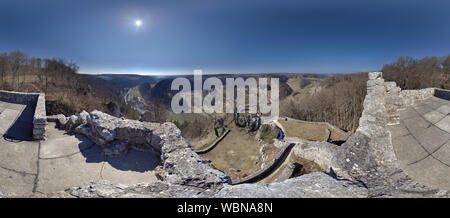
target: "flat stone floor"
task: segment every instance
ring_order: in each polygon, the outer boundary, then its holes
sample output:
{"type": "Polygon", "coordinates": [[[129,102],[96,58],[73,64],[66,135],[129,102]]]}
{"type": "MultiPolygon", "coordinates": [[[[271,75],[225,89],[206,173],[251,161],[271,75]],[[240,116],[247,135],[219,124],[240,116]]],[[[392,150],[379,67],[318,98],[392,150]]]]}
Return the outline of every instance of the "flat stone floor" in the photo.
{"type": "Polygon", "coordinates": [[[442,189],[450,190],[450,101],[434,97],[431,97],[405,109],[400,112],[400,124],[389,126],[392,136],[392,140],[395,152],[402,169],[412,178],[424,185],[442,189]]]}
{"type": "MultiPolygon", "coordinates": [[[[83,185],[89,182],[104,179],[117,183],[126,184],[151,183],[157,181],[153,169],[161,162],[159,157],[156,153],[143,152],[131,149],[125,156],[114,158],[105,157],[101,148],[93,143],[82,135],[69,135],[55,127],[56,123],[49,123],[47,130],[47,140],[41,141],[12,139],[4,134],[9,132],[25,109],[26,105],[13,105],[0,101],[0,144],[0,192],[12,192],[24,196],[32,195],[34,193],[43,193],[61,191],[69,187],[83,185]]],[[[17,127],[14,132],[22,132],[17,127]]]]}
{"type": "Polygon", "coordinates": [[[7,132],[13,125],[22,113],[26,107],[26,105],[9,103],[0,101],[0,135],[3,135],[2,136],[7,133],[7,132]]]}

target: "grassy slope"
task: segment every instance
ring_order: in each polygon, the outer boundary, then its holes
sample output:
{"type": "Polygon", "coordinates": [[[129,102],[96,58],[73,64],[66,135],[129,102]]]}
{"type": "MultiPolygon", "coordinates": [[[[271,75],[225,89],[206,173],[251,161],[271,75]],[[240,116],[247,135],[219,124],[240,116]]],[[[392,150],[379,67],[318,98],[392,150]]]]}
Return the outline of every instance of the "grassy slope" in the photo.
{"type": "Polygon", "coordinates": [[[211,160],[211,164],[216,168],[224,172],[234,178],[239,178],[257,171],[259,168],[259,164],[261,161],[259,150],[261,146],[254,136],[247,133],[246,130],[232,125],[231,128],[231,132],[211,151],[205,154],[201,155],[204,158],[211,160]],[[239,173],[234,173],[229,171],[230,168],[234,168],[242,171],[239,173]]]}

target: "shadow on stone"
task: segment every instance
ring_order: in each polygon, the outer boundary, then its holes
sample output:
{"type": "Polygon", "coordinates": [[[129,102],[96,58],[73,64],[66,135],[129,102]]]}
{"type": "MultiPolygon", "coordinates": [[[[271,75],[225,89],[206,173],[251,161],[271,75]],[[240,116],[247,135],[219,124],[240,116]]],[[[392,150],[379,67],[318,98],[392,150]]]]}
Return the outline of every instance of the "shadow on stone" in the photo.
{"type": "Polygon", "coordinates": [[[328,142],[339,146],[346,142],[345,140],[341,140],[335,141],[329,140],[328,142]]]}
{"type": "Polygon", "coordinates": [[[131,148],[127,153],[119,157],[106,157],[104,154],[103,148],[99,145],[94,144],[94,143],[82,135],[76,134],[75,137],[81,141],[78,146],[82,155],[86,158],[86,163],[97,163],[106,162],[115,169],[123,171],[127,171],[144,172],[154,170],[157,166],[162,164],[162,162],[159,155],[153,152],[148,152],[140,151],[131,148]]]}
{"type": "Polygon", "coordinates": [[[160,157],[156,153],[152,152],[148,152],[140,151],[134,149],[130,149],[127,154],[120,157],[107,158],[107,162],[113,167],[119,170],[126,171],[131,171],[142,172],[154,170],[157,166],[162,164],[160,157]]]}
{"type": "Polygon", "coordinates": [[[33,117],[35,109],[35,107],[31,105],[27,105],[15,122],[3,136],[5,140],[10,141],[16,142],[25,141],[33,141],[33,117]]]}

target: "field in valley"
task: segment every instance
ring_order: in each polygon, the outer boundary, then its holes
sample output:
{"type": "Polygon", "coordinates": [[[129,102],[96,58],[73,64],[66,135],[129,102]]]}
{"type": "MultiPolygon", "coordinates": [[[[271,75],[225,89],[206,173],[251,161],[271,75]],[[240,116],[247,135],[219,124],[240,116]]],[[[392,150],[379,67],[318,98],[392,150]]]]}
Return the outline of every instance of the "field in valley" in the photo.
{"type": "MultiPolygon", "coordinates": [[[[261,168],[262,159],[260,151],[262,144],[255,137],[255,133],[248,133],[245,129],[233,126],[232,124],[231,131],[214,149],[207,153],[200,156],[211,161],[211,166],[229,175],[232,179],[245,177],[255,172],[261,168]],[[229,170],[233,168],[240,171],[229,170]]],[[[276,148],[272,149],[276,151],[276,148]]],[[[274,154],[277,152],[271,152],[274,154]]],[[[273,145],[268,145],[273,147],[273,145]]]]}

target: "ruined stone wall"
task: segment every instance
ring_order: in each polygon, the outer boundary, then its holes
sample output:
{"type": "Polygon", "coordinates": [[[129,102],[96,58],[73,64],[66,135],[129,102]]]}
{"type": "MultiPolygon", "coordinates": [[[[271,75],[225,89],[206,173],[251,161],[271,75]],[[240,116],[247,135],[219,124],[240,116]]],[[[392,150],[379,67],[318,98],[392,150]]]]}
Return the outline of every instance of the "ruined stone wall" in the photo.
{"type": "Polygon", "coordinates": [[[3,101],[18,104],[30,105],[35,107],[33,119],[33,138],[41,140],[41,139],[45,139],[45,130],[47,123],[46,119],[45,100],[45,93],[25,93],[9,91],[5,91],[1,90],[0,93],[0,101],[3,101]]]}
{"type": "Polygon", "coordinates": [[[314,162],[324,170],[328,171],[331,167],[331,163],[333,158],[339,147],[338,145],[332,144],[327,142],[323,142],[311,141],[303,139],[298,138],[296,141],[296,145],[293,149],[294,155],[300,158],[308,160],[314,162]]]}
{"type": "Polygon", "coordinates": [[[408,177],[399,167],[399,163],[393,149],[391,134],[387,126],[399,122],[398,111],[412,104],[417,101],[433,96],[434,92],[433,88],[418,90],[402,90],[393,82],[385,82],[381,72],[370,72],[367,84],[367,94],[364,101],[364,109],[361,117],[359,121],[359,127],[346,143],[342,144],[334,157],[332,161],[332,168],[338,177],[342,177],[350,180],[362,182],[369,191],[369,197],[450,197],[449,191],[435,189],[422,185],[408,177]]]}
{"type": "Polygon", "coordinates": [[[384,85],[385,86],[386,98],[385,97],[388,120],[388,125],[398,124],[399,120],[398,111],[412,105],[416,102],[433,96],[435,92],[435,88],[429,88],[417,90],[401,90],[401,88],[397,86],[395,82],[385,82],[384,85]]]}

